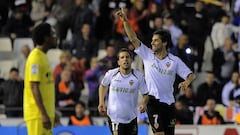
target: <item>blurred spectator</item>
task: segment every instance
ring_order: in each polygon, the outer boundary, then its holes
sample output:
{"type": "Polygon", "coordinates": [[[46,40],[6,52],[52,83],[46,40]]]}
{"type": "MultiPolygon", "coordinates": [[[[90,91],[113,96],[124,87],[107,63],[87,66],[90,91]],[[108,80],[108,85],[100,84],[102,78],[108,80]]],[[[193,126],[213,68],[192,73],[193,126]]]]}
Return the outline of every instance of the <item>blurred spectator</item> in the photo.
{"type": "Polygon", "coordinates": [[[19,69],[19,73],[20,77],[24,79],[25,66],[28,55],[29,55],[31,50],[29,46],[27,44],[23,46],[21,50],[21,54],[18,58],[17,56],[16,64],[16,67],[19,69]]]}
{"type": "Polygon", "coordinates": [[[1,0],[0,3],[0,35],[2,35],[2,29],[5,25],[8,19],[9,5],[9,0],[1,0]]]}
{"type": "Polygon", "coordinates": [[[216,104],[215,100],[213,99],[208,99],[206,103],[207,109],[200,117],[198,121],[198,124],[205,125],[216,125],[223,124],[225,123],[223,118],[219,112],[215,110],[216,104]]]}
{"type": "Polygon", "coordinates": [[[86,108],[86,106],[84,102],[80,101],[78,101],[75,105],[75,114],[70,116],[69,119],[68,125],[79,126],[88,126],[92,125],[92,120],[90,116],[85,114],[86,108]]]}
{"type": "Polygon", "coordinates": [[[8,20],[5,27],[5,34],[9,36],[12,40],[18,37],[29,37],[34,25],[30,17],[26,12],[21,9],[21,7],[16,7],[13,12],[13,13],[8,20]]]}
{"type": "Polygon", "coordinates": [[[99,14],[96,19],[96,23],[95,36],[100,40],[105,40],[107,42],[112,38],[113,32],[112,30],[114,21],[113,15],[114,15],[116,9],[118,9],[122,7],[125,7],[130,8],[130,1],[128,0],[100,0],[99,7],[99,14]]]}
{"type": "Polygon", "coordinates": [[[222,82],[224,84],[228,80],[231,78],[231,74],[234,70],[235,66],[237,62],[237,59],[235,54],[232,48],[233,44],[231,38],[227,38],[225,41],[224,46],[217,49],[213,52],[212,61],[213,65],[214,73],[218,80],[222,82]]]}
{"type": "Polygon", "coordinates": [[[233,72],[231,76],[231,80],[227,82],[224,86],[222,90],[222,102],[225,106],[230,107],[228,106],[232,106],[230,100],[230,95],[232,91],[232,90],[236,88],[238,84],[239,72],[233,72]]]}
{"type": "MultiPolygon", "coordinates": [[[[67,17],[64,17],[63,21],[60,22],[60,42],[66,38],[67,32],[70,27],[72,34],[72,38],[73,46],[80,46],[81,44],[82,43],[77,41],[80,39],[82,39],[82,32],[83,24],[89,24],[93,29],[94,25],[94,19],[95,17],[92,11],[89,7],[87,0],[75,0],[74,6],[70,13],[65,16],[67,17]]],[[[89,32],[92,33],[93,31],[89,32]]]]}
{"type": "Polygon", "coordinates": [[[88,103],[88,107],[90,108],[90,112],[91,116],[97,116],[98,114],[98,109],[97,111],[98,103],[98,89],[100,82],[100,78],[103,74],[101,67],[98,63],[97,57],[92,57],[90,63],[90,69],[85,72],[85,76],[86,82],[88,85],[89,90],[88,103]]]}
{"type": "Polygon", "coordinates": [[[143,35],[146,36],[146,43],[151,43],[152,39],[152,33],[156,31],[157,30],[162,29],[163,25],[163,19],[161,15],[157,15],[152,18],[154,20],[149,20],[149,24],[148,33],[147,31],[148,34],[143,35]]]}
{"type": "Polygon", "coordinates": [[[185,106],[184,105],[181,101],[176,101],[175,106],[176,119],[176,123],[177,125],[188,124],[193,124],[193,113],[185,106]]]}
{"type": "Polygon", "coordinates": [[[57,0],[43,0],[39,1],[32,1],[32,5],[31,16],[32,19],[35,23],[35,25],[40,24],[42,22],[46,22],[52,25],[52,26],[56,26],[58,23],[58,22],[62,20],[66,14],[62,9],[61,5],[60,5],[55,1],[57,0]]]}
{"type": "Polygon", "coordinates": [[[148,20],[148,24],[150,29],[154,28],[154,21],[156,17],[161,17],[161,13],[160,8],[158,4],[154,2],[150,2],[148,9],[149,8],[148,20]]]}
{"type": "MultiPolygon", "coordinates": [[[[90,62],[90,58],[96,56],[97,56],[98,51],[98,47],[99,47],[97,42],[95,38],[91,35],[91,24],[87,23],[83,23],[82,26],[80,36],[74,36],[73,39],[73,45],[71,46],[71,50],[72,54],[80,60],[87,62],[90,62]]],[[[87,70],[90,67],[86,67],[87,70]]],[[[88,63],[87,63],[88,65],[90,64],[88,63]]]]}
{"type": "Polygon", "coordinates": [[[173,20],[172,16],[168,16],[165,21],[163,27],[163,29],[165,29],[169,31],[171,35],[172,42],[172,46],[170,46],[170,48],[174,46],[177,46],[177,43],[179,38],[182,34],[183,33],[181,29],[174,24],[174,20],[173,20]]]}
{"type": "Polygon", "coordinates": [[[240,78],[238,78],[238,83],[236,87],[232,89],[231,93],[230,94],[230,104],[233,106],[239,107],[240,105],[240,78]]]}
{"type": "Polygon", "coordinates": [[[232,34],[237,33],[238,33],[239,29],[239,28],[235,26],[230,23],[230,17],[227,15],[223,15],[220,22],[216,22],[213,26],[211,34],[212,42],[213,40],[213,45],[214,49],[220,48],[224,45],[226,40],[231,37],[232,34]]]}
{"type": "Polygon", "coordinates": [[[55,67],[53,75],[54,77],[55,82],[57,77],[59,74],[60,74],[63,69],[63,67],[67,62],[71,61],[71,55],[69,51],[62,51],[62,52],[59,58],[60,59],[60,63],[55,67]]]}
{"type": "Polygon", "coordinates": [[[221,88],[220,84],[216,82],[216,79],[213,72],[209,71],[207,71],[206,74],[205,82],[201,83],[197,88],[196,100],[197,106],[204,106],[207,101],[207,99],[211,98],[215,99],[216,103],[222,104],[221,103],[221,88]]]}
{"type": "Polygon", "coordinates": [[[193,86],[189,86],[184,90],[184,94],[178,97],[178,101],[180,101],[184,106],[188,108],[192,111],[194,111],[194,107],[196,106],[196,97],[193,92],[192,87],[193,86]]]}
{"type": "Polygon", "coordinates": [[[189,43],[188,36],[184,34],[182,34],[178,37],[178,41],[176,45],[177,46],[173,46],[170,51],[173,54],[179,57],[189,68],[193,70],[193,59],[194,59],[192,54],[193,52],[191,51],[194,51],[190,48],[189,43]]]}
{"type": "MultiPolygon", "coordinates": [[[[71,79],[71,63],[69,63],[65,65],[64,69],[61,73],[61,79],[59,83],[55,85],[57,85],[56,90],[56,96],[57,104],[59,107],[66,108],[73,107],[75,103],[79,100],[80,94],[80,89],[79,91],[78,87],[72,78],[71,79]],[[70,67],[68,67],[69,65],[70,67]]],[[[62,111],[64,116],[67,116],[72,111],[62,111]]]]}
{"type": "Polygon", "coordinates": [[[207,35],[209,33],[208,30],[208,19],[206,15],[206,13],[203,9],[203,3],[200,1],[196,1],[195,4],[194,11],[189,14],[187,23],[188,25],[188,30],[187,34],[189,37],[189,41],[190,45],[194,48],[195,51],[197,51],[197,58],[196,60],[198,64],[197,72],[201,72],[202,62],[203,62],[204,46],[207,35]]]}
{"type": "Polygon", "coordinates": [[[81,91],[84,87],[83,78],[84,74],[84,70],[80,63],[78,59],[77,59],[73,57],[72,59],[70,52],[68,51],[63,51],[61,55],[60,56],[60,63],[55,67],[53,75],[54,75],[55,84],[58,84],[61,78],[61,76],[60,75],[65,65],[69,63],[70,61],[71,65],[72,66],[68,66],[71,67],[72,77],[72,78],[76,83],[78,86],[79,91],[81,91]]]}
{"type": "Polygon", "coordinates": [[[74,1],[76,0],[56,0],[57,4],[57,5],[61,5],[62,8],[60,9],[65,10],[62,12],[66,13],[66,15],[70,13],[72,10],[74,6],[74,1]]]}
{"type": "Polygon", "coordinates": [[[239,13],[240,11],[240,0],[236,0],[234,6],[234,11],[235,13],[239,13]]]}
{"type": "Polygon", "coordinates": [[[114,68],[118,66],[117,62],[117,58],[115,49],[113,45],[108,45],[106,48],[106,56],[99,61],[103,67],[104,72],[110,69],[114,68]]]}
{"type": "MultiPolygon", "coordinates": [[[[145,0],[134,0],[133,4],[129,11],[129,21],[135,20],[134,21],[133,25],[138,25],[136,27],[140,28],[136,31],[134,32],[138,33],[138,36],[140,36],[145,33],[146,33],[146,29],[148,28],[147,21],[147,17],[149,13],[145,6],[144,1],[145,0]]],[[[134,27],[136,26],[132,26],[134,27]]]]}
{"type": "Polygon", "coordinates": [[[9,79],[0,84],[0,95],[4,96],[3,97],[3,104],[5,105],[6,109],[6,113],[7,117],[22,117],[22,113],[23,97],[23,93],[24,83],[22,79],[20,78],[18,69],[16,68],[11,68],[9,74],[9,79]]]}

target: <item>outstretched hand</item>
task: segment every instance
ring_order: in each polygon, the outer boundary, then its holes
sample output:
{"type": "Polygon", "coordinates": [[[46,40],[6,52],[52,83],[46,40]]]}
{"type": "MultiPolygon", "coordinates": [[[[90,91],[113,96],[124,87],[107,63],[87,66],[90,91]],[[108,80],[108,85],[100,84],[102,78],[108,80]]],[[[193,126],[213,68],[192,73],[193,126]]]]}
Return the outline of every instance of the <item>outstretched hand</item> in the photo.
{"type": "Polygon", "coordinates": [[[128,20],[127,17],[127,9],[125,8],[120,8],[122,9],[118,10],[115,14],[120,17],[121,20],[123,21],[127,21],[128,20]]]}

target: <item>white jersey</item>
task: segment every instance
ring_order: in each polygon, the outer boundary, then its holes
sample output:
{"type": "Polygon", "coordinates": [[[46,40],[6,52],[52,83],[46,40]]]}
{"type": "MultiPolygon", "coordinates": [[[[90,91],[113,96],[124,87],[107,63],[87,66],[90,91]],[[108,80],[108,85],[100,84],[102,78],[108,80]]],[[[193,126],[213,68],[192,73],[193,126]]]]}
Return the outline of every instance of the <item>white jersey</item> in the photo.
{"type": "Polygon", "coordinates": [[[115,122],[124,123],[130,123],[133,119],[137,117],[137,109],[138,93],[140,89],[141,94],[147,94],[148,90],[146,85],[144,76],[140,71],[136,70],[133,69],[131,73],[127,75],[124,75],[119,72],[119,68],[114,68],[116,69],[109,70],[105,75],[101,83],[101,85],[105,86],[109,86],[109,91],[108,102],[107,113],[111,120],[111,121],[115,122]]]}
{"type": "Polygon", "coordinates": [[[165,58],[161,60],[155,56],[154,52],[152,50],[142,43],[141,43],[140,47],[136,49],[135,50],[135,51],[143,60],[145,71],[145,78],[149,93],[149,95],[153,96],[161,102],[163,102],[169,104],[169,105],[175,102],[175,100],[173,94],[173,86],[175,79],[176,74],[177,74],[184,79],[186,79],[189,74],[193,72],[184,64],[180,58],[169,53],[165,58]]]}

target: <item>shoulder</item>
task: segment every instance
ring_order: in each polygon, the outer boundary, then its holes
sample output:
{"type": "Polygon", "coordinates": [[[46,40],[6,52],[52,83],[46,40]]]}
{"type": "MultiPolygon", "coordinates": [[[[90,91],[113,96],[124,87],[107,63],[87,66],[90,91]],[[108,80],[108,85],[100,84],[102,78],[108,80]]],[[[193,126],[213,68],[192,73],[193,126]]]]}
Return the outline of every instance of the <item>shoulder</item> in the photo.
{"type": "Polygon", "coordinates": [[[119,71],[119,68],[113,68],[115,69],[111,69],[106,72],[105,76],[112,76],[116,75],[119,71]]]}
{"type": "Polygon", "coordinates": [[[168,57],[173,60],[179,60],[177,61],[181,60],[179,57],[171,53],[170,54],[169,52],[168,57]]]}
{"type": "Polygon", "coordinates": [[[119,72],[119,69],[117,68],[112,69],[108,70],[108,73],[115,73],[119,72]]]}
{"type": "Polygon", "coordinates": [[[138,76],[144,76],[144,75],[141,71],[137,69],[133,69],[133,73],[138,76]]]}

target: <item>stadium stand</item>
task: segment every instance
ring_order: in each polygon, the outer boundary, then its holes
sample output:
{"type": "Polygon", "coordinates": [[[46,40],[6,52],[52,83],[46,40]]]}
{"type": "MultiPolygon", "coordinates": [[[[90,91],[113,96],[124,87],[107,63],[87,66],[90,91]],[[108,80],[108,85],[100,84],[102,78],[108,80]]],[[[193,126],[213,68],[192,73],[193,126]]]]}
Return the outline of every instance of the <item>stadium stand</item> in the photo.
{"type": "Polygon", "coordinates": [[[6,37],[2,37],[1,39],[0,37],[0,51],[6,51],[4,52],[8,51],[12,51],[12,43],[10,38],[6,37]]]}

